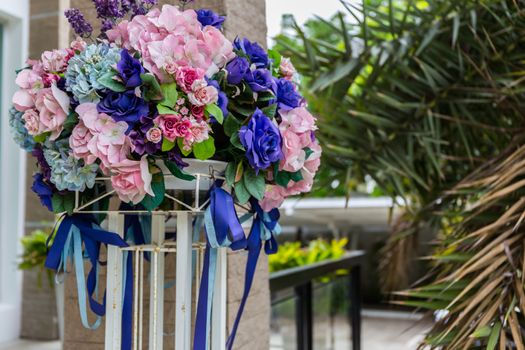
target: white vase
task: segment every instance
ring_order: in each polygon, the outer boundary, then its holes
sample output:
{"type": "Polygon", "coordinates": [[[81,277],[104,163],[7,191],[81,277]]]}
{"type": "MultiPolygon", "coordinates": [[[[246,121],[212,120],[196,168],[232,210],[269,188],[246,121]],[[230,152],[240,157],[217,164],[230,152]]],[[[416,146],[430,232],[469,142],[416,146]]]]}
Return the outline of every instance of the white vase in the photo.
{"type": "MultiPolygon", "coordinates": [[[[204,176],[200,176],[199,186],[199,190],[206,190],[210,188],[214,180],[209,175],[213,174],[215,176],[223,176],[227,165],[227,162],[212,160],[202,160],[187,158],[183,158],[183,161],[189,165],[183,169],[185,173],[196,176],[199,174],[204,176]]],[[[188,181],[172,176],[171,172],[169,171],[162,160],[158,160],[156,164],[162,171],[165,176],[165,188],[168,190],[195,190],[196,186],[197,180],[188,181]]]]}

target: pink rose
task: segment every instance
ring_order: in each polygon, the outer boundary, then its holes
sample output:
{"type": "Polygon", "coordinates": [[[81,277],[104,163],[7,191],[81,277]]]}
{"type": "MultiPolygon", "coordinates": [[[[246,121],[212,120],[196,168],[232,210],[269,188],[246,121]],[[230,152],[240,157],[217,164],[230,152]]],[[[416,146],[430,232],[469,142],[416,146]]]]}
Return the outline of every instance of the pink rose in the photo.
{"type": "Polygon", "coordinates": [[[44,127],[44,132],[51,132],[50,140],[55,140],[60,134],[62,132],[63,126],[69,112],[70,101],[68,95],[54,84],[49,88],[44,88],[37,93],[35,104],[36,108],[39,112],[40,120],[44,127]]]}
{"type": "Polygon", "coordinates": [[[204,141],[209,138],[209,134],[210,126],[203,120],[199,121],[192,118],[191,121],[191,126],[188,133],[185,137],[183,141],[183,146],[184,150],[189,151],[192,147],[194,143],[199,143],[204,141]]]}
{"type": "Polygon", "coordinates": [[[73,128],[72,133],[69,139],[69,144],[72,150],[72,155],[78,159],[83,159],[89,164],[95,162],[96,158],[89,150],[88,145],[93,137],[93,135],[90,130],[86,127],[82,121],[81,121],[73,128]]]}
{"type": "Polygon", "coordinates": [[[263,200],[259,202],[259,203],[264,211],[267,212],[275,208],[278,208],[283,202],[285,198],[285,190],[283,187],[276,185],[267,185],[263,200]]]}
{"type": "Polygon", "coordinates": [[[192,105],[191,108],[191,115],[199,121],[201,121],[204,117],[204,106],[198,106],[192,105]]]}
{"type": "Polygon", "coordinates": [[[306,155],[301,144],[301,140],[299,136],[295,133],[289,129],[285,129],[287,130],[281,131],[282,143],[283,159],[281,160],[279,168],[286,171],[292,172],[296,172],[300,170],[303,166],[305,161],[306,155]]]}
{"type": "Polygon", "coordinates": [[[281,130],[288,128],[292,131],[296,133],[303,133],[309,131],[313,131],[317,129],[315,124],[316,120],[311,114],[305,107],[299,107],[286,111],[280,110],[279,113],[282,117],[282,121],[280,125],[281,130]]]}
{"type": "Polygon", "coordinates": [[[40,118],[38,114],[38,112],[33,109],[27,109],[22,116],[22,118],[24,121],[25,127],[30,135],[35,136],[41,134],[43,131],[44,126],[40,123],[40,118]]]}
{"type": "Polygon", "coordinates": [[[183,91],[187,93],[192,91],[192,86],[195,81],[204,79],[205,73],[202,69],[185,66],[186,67],[178,67],[176,71],[176,80],[177,84],[183,91]]]}
{"type": "Polygon", "coordinates": [[[162,131],[160,128],[156,127],[153,127],[147,131],[146,136],[147,140],[153,143],[159,143],[162,139],[162,131]]]}
{"type": "Polygon", "coordinates": [[[31,91],[27,89],[22,89],[15,92],[12,99],[13,104],[16,110],[23,112],[34,107],[35,103],[34,101],[35,97],[33,93],[31,93],[31,91]]]}
{"type": "Polygon", "coordinates": [[[280,73],[282,74],[284,78],[288,80],[292,80],[294,75],[296,72],[296,70],[289,58],[283,57],[281,60],[279,68],[280,73]]]}
{"type": "Polygon", "coordinates": [[[174,142],[177,137],[185,138],[188,134],[191,126],[191,122],[186,118],[182,118],[178,115],[162,115],[156,118],[156,122],[159,126],[162,131],[163,136],[169,141],[174,142]]]}
{"type": "Polygon", "coordinates": [[[73,54],[69,51],[65,49],[57,50],[56,49],[52,51],[44,51],[41,56],[43,67],[45,71],[50,72],[59,73],[64,71],[67,67],[67,63],[74,53],[73,54]]]}
{"type": "Polygon", "coordinates": [[[147,194],[154,196],[151,186],[151,181],[152,177],[149,171],[148,162],[146,156],[143,156],[140,161],[137,161],[126,159],[119,163],[114,165],[112,169],[116,174],[110,177],[113,188],[123,202],[137,204],[141,202],[147,194]]]}
{"type": "Polygon", "coordinates": [[[218,92],[216,88],[212,86],[203,86],[206,82],[202,80],[196,80],[191,87],[193,91],[188,93],[188,99],[191,104],[198,106],[204,106],[213,103],[217,102],[218,98],[218,92]]]}

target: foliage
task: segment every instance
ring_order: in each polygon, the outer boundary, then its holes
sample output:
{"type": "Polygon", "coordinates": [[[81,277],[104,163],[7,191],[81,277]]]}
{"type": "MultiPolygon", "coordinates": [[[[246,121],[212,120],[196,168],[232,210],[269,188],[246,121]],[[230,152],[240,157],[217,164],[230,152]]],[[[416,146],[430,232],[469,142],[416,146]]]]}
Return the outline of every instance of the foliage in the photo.
{"type": "Polygon", "coordinates": [[[44,266],[47,254],[47,241],[49,237],[49,232],[45,232],[41,230],[37,230],[26,236],[21,239],[21,243],[23,248],[23,252],[18,267],[23,270],[27,270],[34,269],[38,270],[38,285],[42,286],[42,275],[46,272],[51,287],[52,283],[52,276],[51,271],[45,268],[44,266]]]}
{"type": "Polygon", "coordinates": [[[308,246],[303,248],[300,242],[286,242],[279,246],[279,251],[275,254],[269,255],[269,260],[270,272],[273,272],[294,267],[307,265],[330,259],[336,259],[341,257],[345,254],[346,250],[344,249],[348,242],[348,239],[344,238],[343,239],[328,241],[321,239],[311,241],[308,246]]]}
{"type": "Polygon", "coordinates": [[[523,92],[524,61],[525,2],[520,0],[467,2],[456,0],[416,1],[391,1],[357,4],[343,3],[347,11],[336,15],[331,21],[317,20],[301,28],[288,18],[286,33],[277,38],[278,48],[291,57],[307,84],[312,109],[320,116],[320,137],[328,164],[359,179],[370,175],[382,190],[405,208],[403,216],[398,219],[383,255],[382,268],[385,290],[408,286],[410,267],[414,265],[416,237],[424,225],[437,232],[436,251],[429,260],[434,267],[426,280],[429,284],[402,294],[418,298],[404,302],[419,307],[448,310],[448,314],[431,331],[427,339],[432,348],[460,349],[467,348],[523,348],[521,336],[524,327],[525,297],[523,275],[523,232],[521,226],[524,208],[522,203],[523,133],[525,96],[523,92]]]}

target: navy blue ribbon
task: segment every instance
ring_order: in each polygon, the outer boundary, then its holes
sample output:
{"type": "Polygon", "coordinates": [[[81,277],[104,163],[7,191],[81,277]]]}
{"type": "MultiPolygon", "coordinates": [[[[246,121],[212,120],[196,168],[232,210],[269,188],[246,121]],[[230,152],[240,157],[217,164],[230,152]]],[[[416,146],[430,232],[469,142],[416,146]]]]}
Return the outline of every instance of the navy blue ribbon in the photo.
{"type": "MultiPolygon", "coordinates": [[[[129,246],[119,235],[102,229],[93,215],[85,214],[74,214],[72,215],[65,215],[57,227],[53,243],[46,259],[45,266],[58,272],[67,265],[67,260],[71,259],[75,265],[83,264],[82,255],[86,254],[91,265],[86,281],[86,287],[90,308],[98,317],[105,316],[106,295],[104,291],[103,303],[99,303],[96,299],[96,295],[98,280],[98,267],[101,244],[123,247],[129,246]],[[77,242],[70,254],[76,254],[75,259],[67,254],[70,250],[69,244],[73,241],[77,242]],[[82,252],[82,243],[84,248],[82,252]]],[[[126,275],[124,296],[122,318],[122,349],[127,350],[131,349],[132,306],[133,294],[132,278],[133,274],[132,265],[132,257],[130,253],[126,258],[126,275]]],[[[82,305],[81,298],[85,297],[85,291],[80,289],[83,283],[79,283],[78,279],[85,277],[77,275],[79,305],[82,305]]],[[[74,266],[83,272],[83,266],[74,266]]]]}
{"type": "Polygon", "coordinates": [[[250,202],[255,215],[248,239],[246,239],[240,222],[247,217],[245,216],[240,221],[235,210],[232,196],[218,185],[212,187],[209,192],[210,204],[205,214],[205,225],[207,241],[197,309],[196,323],[194,337],[194,350],[209,350],[210,327],[209,322],[211,310],[210,301],[212,297],[215,271],[216,248],[221,247],[229,247],[235,250],[244,249],[248,251],[248,258],[245,273],[245,281],[243,295],[232,330],[226,345],[228,350],[232,349],[238,327],[241,318],[252,286],[258,259],[262,246],[263,239],[265,243],[265,253],[271,254],[277,251],[277,243],[274,237],[274,233],[278,233],[280,228],[277,222],[279,218],[279,211],[275,209],[268,213],[264,212],[255,199],[250,202]]]}

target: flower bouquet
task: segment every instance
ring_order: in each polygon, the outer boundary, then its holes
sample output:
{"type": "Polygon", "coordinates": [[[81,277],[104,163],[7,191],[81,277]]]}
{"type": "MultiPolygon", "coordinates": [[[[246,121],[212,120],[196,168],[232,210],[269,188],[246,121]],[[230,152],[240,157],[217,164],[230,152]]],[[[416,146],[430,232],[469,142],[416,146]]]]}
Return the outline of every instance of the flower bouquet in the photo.
{"type": "Polygon", "coordinates": [[[228,162],[224,176],[237,202],[245,203],[254,197],[265,211],[278,207],[285,197],[309,191],[320,162],[321,149],[315,136],[315,118],[307,111],[305,101],[298,91],[294,68],[288,59],[271,50],[266,51],[257,43],[238,38],[231,43],[220,30],[225,18],[209,10],[195,10],[166,5],[159,9],[153,7],[155,0],[94,1],[101,24],[101,34],[94,38],[92,26],[76,8],[64,13],[78,36],[68,48],[43,52],[39,60],[27,60],[27,66],[18,72],[16,82],[20,89],[14,94],[10,118],[14,140],[36,158],[40,171],[34,175],[33,189],[40,197],[43,205],[55,212],[73,211],[75,192],[79,192],[81,202],[86,203],[110,184],[95,182],[98,177],[108,178],[112,188],[123,202],[153,210],[162,204],[165,190],[161,163],[175,176],[187,180],[189,175],[184,172],[188,159],[206,160],[210,159],[228,162]]]}

